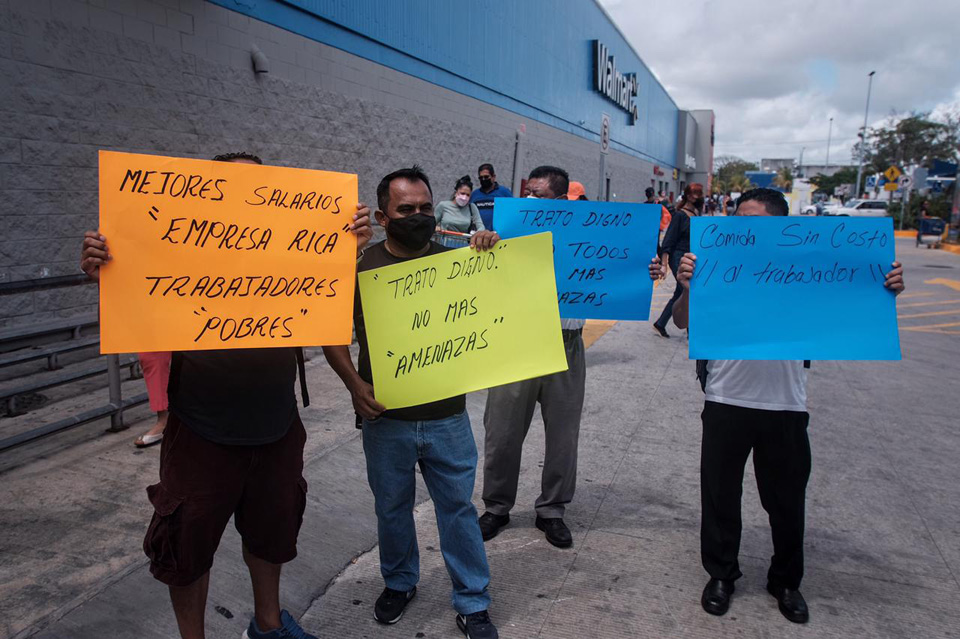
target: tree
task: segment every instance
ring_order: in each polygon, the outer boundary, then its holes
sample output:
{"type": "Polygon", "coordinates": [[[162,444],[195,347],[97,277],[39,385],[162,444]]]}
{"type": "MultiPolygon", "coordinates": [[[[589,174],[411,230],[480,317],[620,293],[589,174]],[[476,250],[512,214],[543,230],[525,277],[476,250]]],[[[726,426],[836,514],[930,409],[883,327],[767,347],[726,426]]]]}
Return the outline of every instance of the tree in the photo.
{"type": "Polygon", "coordinates": [[[753,171],[758,170],[758,166],[754,163],[746,161],[740,158],[733,156],[722,156],[715,162],[716,170],[715,175],[720,178],[723,182],[729,183],[730,179],[736,176],[743,176],[746,171],[753,171]]]}
{"type": "Polygon", "coordinates": [[[714,162],[715,170],[712,179],[712,193],[726,193],[739,190],[734,185],[734,181],[739,179],[738,184],[742,185],[744,179],[748,185],[750,181],[745,179],[745,171],[751,171],[758,170],[758,166],[754,163],[746,161],[739,157],[726,155],[717,157],[714,162]]]}
{"type": "Polygon", "coordinates": [[[730,188],[729,190],[727,183],[715,174],[714,175],[711,181],[711,188],[712,194],[719,195],[723,195],[729,192],[730,188]]]}
{"type": "Polygon", "coordinates": [[[791,170],[789,167],[783,166],[778,172],[773,181],[773,185],[788,193],[792,190],[793,175],[791,170]]]}
{"type": "Polygon", "coordinates": [[[833,175],[829,176],[821,174],[808,178],[810,182],[815,185],[818,191],[824,193],[828,196],[833,196],[836,187],[846,184],[853,184],[857,176],[857,168],[845,167],[836,171],[833,175]]]}
{"type": "Polygon", "coordinates": [[[750,190],[756,186],[742,173],[741,174],[733,177],[728,183],[729,191],[743,193],[750,190]]]}
{"type": "MultiPolygon", "coordinates": [[[[946,123],[931,120],[929,112],[916,112],[907,117],[897,119],[892,116],[880,127],[868,129],[864,151],[864,167],[866,173],[881,172],[892,166],[904,167],[915,165],[923,165],[935,159],[950,161],[956,161],[960,142],[960,130],[954,118],[949,117],[946,123]]],[[[854,160],[858,158],[861,142],[854,146],[853,152],[854,160]]]]}

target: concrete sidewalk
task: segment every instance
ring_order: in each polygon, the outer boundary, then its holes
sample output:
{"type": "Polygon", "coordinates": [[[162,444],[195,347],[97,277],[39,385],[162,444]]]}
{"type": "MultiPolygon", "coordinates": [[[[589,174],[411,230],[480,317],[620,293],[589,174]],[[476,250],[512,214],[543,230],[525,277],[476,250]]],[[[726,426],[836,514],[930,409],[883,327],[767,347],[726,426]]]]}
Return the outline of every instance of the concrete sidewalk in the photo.
{"type": "MultiPolygon", "coordinates": [[[[807,576],[802,587],[811,608],[811,622],[802,628],[784,620],[763,588],[771,547],[750,464],[744,484],[743,577],[727,617],[709,617],[698,606],[706,576],[699,562],[699,458],[701,393],[682,337],[660,340],[646,323],[617,323],[587,351],[588,385],[581,440],[578,494],[566,517],[576,537],[573,549],[557,550],[532,526],[544,437],[538,417],[526,444],[519,499],[509,527],[487,545],[492,571],[493,616],[504,637],[615,638],[641,636],[694,637],[955,637],[960,626],[960,463],[958,376],[960,372],[960,339],[944,309],[960,308],[960,291],[931,281],[960,276],[960,256],[914,249],[898,240],[898,253],[908,267],[908,293],[900,299],[904,362],[814,362],[809,387],[814,468],[808,493],[807,576]]],[[[150,577],[139,547],[150,511],[142,488],[156,477],[156,447],[137,456],[128,443],[137,434],[105,436],[89,429],[54,438],[0,461],[0,637],[152,639],[177,636],[165,590],[150,577]]],[[[298,558],[285,569],[281,592],[286,606],[322,638],[459,637],[449,600],[450,584],[441,559],[431,503],[423,500],[417,511],[422,559],[420,592],[400,624],[386,629],[372,621],[372,605],[382,588],[375,545],[375,520],[357,431],[353,430],[349,398],[320,356],[309,365],[312,406],[303,413],[310,434],[305,473],[311,487],[298,558]]],[[[252,600],[235,530],[229,526],[213,570],[208,615],[208,637],[238,637],[250,619],[252,600]]],[[[468,396],[468,408],[481,446],[484,392],[468,396]]],[[[670,294],[669,286],[657,289],[656,310],[670,294]]]]}

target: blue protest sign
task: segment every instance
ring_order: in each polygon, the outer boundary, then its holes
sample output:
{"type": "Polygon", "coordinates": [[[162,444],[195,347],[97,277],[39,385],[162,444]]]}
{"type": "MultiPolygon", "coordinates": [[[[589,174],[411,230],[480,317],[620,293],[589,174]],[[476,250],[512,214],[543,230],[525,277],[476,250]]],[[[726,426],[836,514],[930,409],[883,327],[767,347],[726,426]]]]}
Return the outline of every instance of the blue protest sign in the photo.
{"type": "Polygon", "coordinates": [[[560,318],[648,320],[653,287],[648,272],[648,265],[656,252],[661,212],[661,205],[629,203],[509,198],[496,198],[494,210],[494,220],[497,231],[504,239],[551,231],[554,239],[554,258],[560,318]]]}
{"type": "Polygon", "coordinates": [[[882,285],[895,257],[892,218],[804,217],[735,217],[694,218],[691,222],[691,251],[698,257],[690,294],[690,359],[900,360],[901,356],[894,294],[882,285]]]}

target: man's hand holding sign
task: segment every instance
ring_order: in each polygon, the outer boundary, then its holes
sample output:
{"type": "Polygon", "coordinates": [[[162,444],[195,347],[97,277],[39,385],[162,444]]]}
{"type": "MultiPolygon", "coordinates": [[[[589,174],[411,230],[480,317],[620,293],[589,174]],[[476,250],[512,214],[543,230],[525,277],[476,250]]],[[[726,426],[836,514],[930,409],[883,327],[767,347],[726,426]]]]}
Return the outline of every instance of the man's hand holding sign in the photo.
{"type": "Polygon", "coordinates": [[[86,233],[81,267],[101,282],[103,352],[116,352],[292,346],[349,343],[358,233],[364,243],[369,237],[369,209],[356,203],[357,177],[352,175],[233,162],[217,162],[101,152],[100,191],[101,231],[86,233]],[[100,277],[100,267],[109,262],[115,264],[100,277]]]}

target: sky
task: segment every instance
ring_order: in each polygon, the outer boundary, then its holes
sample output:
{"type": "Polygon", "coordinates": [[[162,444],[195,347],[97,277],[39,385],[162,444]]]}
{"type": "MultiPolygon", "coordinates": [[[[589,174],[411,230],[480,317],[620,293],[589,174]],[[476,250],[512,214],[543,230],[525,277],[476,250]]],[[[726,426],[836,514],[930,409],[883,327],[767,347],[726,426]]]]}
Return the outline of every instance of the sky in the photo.
{"type": "Polygon", "coordinates": [[[878,126],[893,113],[903,114],[911,111],[960,112],[960,0],[916,0],[902,3],[856,0],[686,0],[598,0],[681,109],[711,108],[716,112],[715,156],[734,155],[750,160],[792,157],[798,159],[803,147],[803,164],[822,164],[826,159],[829,119],[833,118],[829,163],[851,163],[851,148],[864,119],[869,71],[874,71],[868,126],[878,126]]]}

